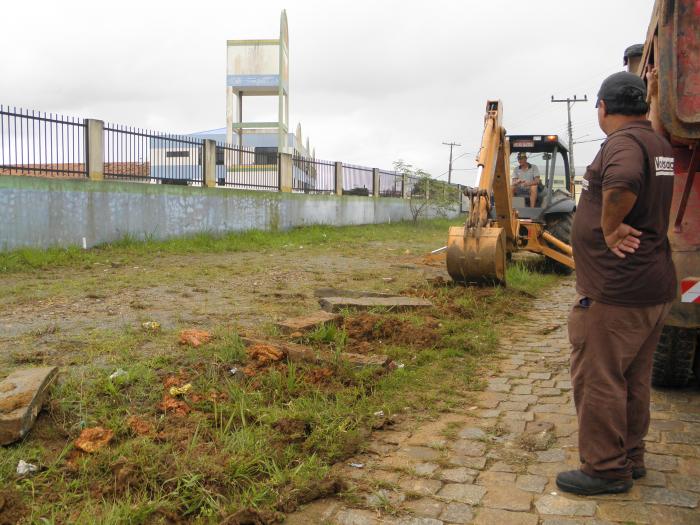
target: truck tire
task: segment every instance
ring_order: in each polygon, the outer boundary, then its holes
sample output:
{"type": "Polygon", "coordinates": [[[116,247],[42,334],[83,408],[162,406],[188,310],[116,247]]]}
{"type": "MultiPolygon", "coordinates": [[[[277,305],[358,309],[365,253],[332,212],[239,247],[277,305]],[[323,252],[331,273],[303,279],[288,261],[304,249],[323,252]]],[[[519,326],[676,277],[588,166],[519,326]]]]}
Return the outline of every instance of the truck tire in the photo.
{"type": "Polygon", "coordinates": [[[684,387],[691,381],[693,374],[693,365],[697,343],[696,331],[692,329],[664,326],[653,360],[652,385],[659,387],[684,387]]]}
{"type": "MultiPolygon", "coordinates": [[[[574,215],[573,213],[559,213],[550,215],[546,217],[546,223],[545,230],[559,240],[567,244],[571,245],[571,233],[574,215]]],[[[571,268],[555,260],[545,257],[544,267],[545,271],[562,275],[569,275],[574,271],[571,268]]]]}

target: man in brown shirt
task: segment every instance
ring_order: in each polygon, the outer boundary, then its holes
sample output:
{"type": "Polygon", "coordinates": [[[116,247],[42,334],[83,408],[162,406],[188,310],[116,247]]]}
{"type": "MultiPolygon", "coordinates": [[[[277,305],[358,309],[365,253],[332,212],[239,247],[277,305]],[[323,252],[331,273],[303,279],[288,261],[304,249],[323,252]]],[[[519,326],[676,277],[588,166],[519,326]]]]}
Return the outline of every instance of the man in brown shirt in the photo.
{"type": "Polygon", "coordinates": [[[667,313],[676,294],[676,280],[667,233],[673,186],[673,158],[670,143],[652,130],[646,115],[648,109],[644,82],[632,73],[620,72],[605,79],[598,94],[598,121],[607,138],[583,178],[583,188],[572,231],[578,298],[569,316],[569,337],[572,345],[571,368],[573,391],[579,425],[580,469],[561,473],[557,477],[557,484],[561,490],[583,495],[625,492],[631,488],[632,480],[645,476],[643,439],[649,427],[650,380],[653,354],[667,313]]]}

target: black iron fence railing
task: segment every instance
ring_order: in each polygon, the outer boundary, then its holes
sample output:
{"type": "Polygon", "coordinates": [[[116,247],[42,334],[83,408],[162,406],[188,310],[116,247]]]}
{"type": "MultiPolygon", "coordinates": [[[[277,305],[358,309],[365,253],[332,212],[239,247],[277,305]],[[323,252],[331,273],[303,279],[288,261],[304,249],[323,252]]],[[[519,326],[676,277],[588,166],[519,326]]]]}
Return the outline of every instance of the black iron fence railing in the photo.
{"type": "Polygon", "coordinates": [[[82,119],[78,118],[0,105],[0,175],[28,175],[70,178],[82,178],[87,176],[87,169],[85,159],[85,125],[82,119]]]}
{"type": "Polygon", "coordinates": [[[242,189],[249,189],[271,191],[279,191],[280,183],[279,154],[275,151],[268,151],[268,148],[241,148],[221,143],[216,143],[216,180],[217,186],[242,189]]]}
{"type": "Polygon", "coordinates": [[[202,141],[188,137],[155,132],[113,124],[104,124],[104,179],[126,180],[131,181],[183,185],[201,185],[203,180],[202,159],[202,141]]]}
{"type": "Polygon", "coordinates": [[[403,175],[394,171],[379,170],[379,197],[403,197],[403,175]]]}
{"type": "Polygon", "coordinates": [[[294,154],[292,159],[293,173],[292,188],[294,192],[315,193],[336,193],[335,162],[314,159],[294,154]]]}
{"type": "Polygon", "coordinates": [[[350,195],[362,195],[367,196],[373,194],[373,169],[366,167],[348,164],[343,163],[343,194],[350,195]]]}
{"type": "Polygon", "coordinates": [[[432,179],[367,167],[306,157],[297,152],[290,155],[278,153],[276,147],[247,148],[206,140],[200,135],[176,135],[90,120],[0,105],[0,175],[31,175],[49,177],[102,179],[138,182],[277,191],[404,198],[435,198],[461,201],[460,186],[432,179]]]}

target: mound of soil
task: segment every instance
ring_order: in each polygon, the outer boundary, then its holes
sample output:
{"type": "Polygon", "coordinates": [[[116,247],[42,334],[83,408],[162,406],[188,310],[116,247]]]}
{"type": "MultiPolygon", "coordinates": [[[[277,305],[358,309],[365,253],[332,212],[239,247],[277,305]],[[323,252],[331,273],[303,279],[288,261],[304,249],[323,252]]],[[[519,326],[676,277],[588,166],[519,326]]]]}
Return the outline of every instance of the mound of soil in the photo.
{"type": "Polygon", "coordinates": [[[345,318],[344,327],[353,342],[359,343],[358,347],[363,348],[362,342],[376,342],[425,347],[431,347],[436,345],[439,339],[439,335],[436,330],[439,325],[438,320],[427,317],[423,326],[415,326],[411,323],[397,318],[366,313],[362,313],[356,316],[345,318]]]}
{"type": "Polygon", "coordinates": [[[20,522],[27,512],[27,508],[23,502],[21,497],[17,492],[9,490],[0,491],[0,525],[14,525],[20,522]]]}

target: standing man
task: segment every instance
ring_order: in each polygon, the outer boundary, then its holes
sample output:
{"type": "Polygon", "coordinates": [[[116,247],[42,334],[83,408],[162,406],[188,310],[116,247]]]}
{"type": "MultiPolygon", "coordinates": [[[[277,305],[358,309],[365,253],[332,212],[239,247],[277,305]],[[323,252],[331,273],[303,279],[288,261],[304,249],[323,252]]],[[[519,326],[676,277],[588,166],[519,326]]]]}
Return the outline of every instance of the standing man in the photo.
{"type": "Polygon", "coordinates": [[[607,138],[583,178],[583,188],[572,231],[572,243],[576,266],[576,285],[578,297],[569,316],[569,337],[572,345],[571,368],[573,391],[579,426],[580,469],[561,473],[556,477],[560,490],[582,495],[626,492],[632,487],[632,480],[645,476],[643,439],[648,431],[652,359],[666,315],[676,294],[676,279],[667,233],[673,186],[673,158],[670,143],[653,131],[647,117],[646,87],[642,79],[630,73],[620,72],[605,78],[598,94],[598,122],[607,138]]]}

